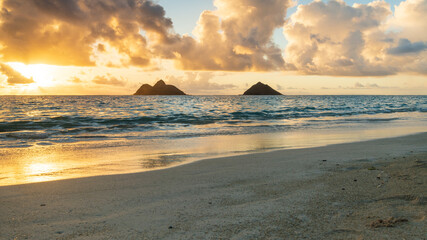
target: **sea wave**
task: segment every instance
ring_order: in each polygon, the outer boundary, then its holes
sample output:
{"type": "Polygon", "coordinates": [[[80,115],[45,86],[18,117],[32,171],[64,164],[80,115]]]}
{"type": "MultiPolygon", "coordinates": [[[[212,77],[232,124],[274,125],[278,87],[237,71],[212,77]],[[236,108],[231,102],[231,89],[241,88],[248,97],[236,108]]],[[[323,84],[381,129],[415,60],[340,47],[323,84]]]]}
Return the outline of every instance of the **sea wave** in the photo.
{"type": "Polygon", "coordinates": [[[352,124],[383,123],[401,120],[405,113],[421,114],[425,118],[427,96],[282,96],[266,97],[216,96],[149,97],[117,96],[9,96],[2,96],[0,100],[0,139],[4,142],[0,147],[19,146],[28,146],[40,140],[54,143],[119,138],[128,139],[194,137],[212,135],[226,135],[284,131],[292,129],[312,127],[324,127],[332,124],[352,124]],[[16,144],[17,140],[23,142],[16,144]]]}

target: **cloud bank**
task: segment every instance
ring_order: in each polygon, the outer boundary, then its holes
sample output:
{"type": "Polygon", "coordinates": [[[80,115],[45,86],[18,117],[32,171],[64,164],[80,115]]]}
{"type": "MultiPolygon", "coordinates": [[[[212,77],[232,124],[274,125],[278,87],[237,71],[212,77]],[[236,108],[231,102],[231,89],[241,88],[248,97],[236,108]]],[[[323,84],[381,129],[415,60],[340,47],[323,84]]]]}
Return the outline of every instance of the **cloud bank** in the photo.
{"type": "Polygon", "coordinates": [[[412,73],[427,74],[427,0],[407,0],[400,3],[393,14],[389,4],[383,1],[376,1],[366,4],[355,4],[351,6],[340,0],[332,0],[328,2],[314,1],[305,5],[299,5],[297,11],[286,19],[287,9],[292,6],[291,0],[214,0],[216,10],[202,12],[193,33],[195,37],[176,34],[173,29],[173,22],[166,15],[165,9],[153,0],[0,0],[0,60],[4,62],[42,63],[60,65],[121,67],[138,66],[147,70],[156,68],[154,59],[172,59],[178,69],[200,71],[297,71],[303,74],[316,75],[351,76],[381,76],[402,73],[412,73]],[[273,42],[273,32],[281,26],[288,43],[286,49],[281,49],[273,42]]]}

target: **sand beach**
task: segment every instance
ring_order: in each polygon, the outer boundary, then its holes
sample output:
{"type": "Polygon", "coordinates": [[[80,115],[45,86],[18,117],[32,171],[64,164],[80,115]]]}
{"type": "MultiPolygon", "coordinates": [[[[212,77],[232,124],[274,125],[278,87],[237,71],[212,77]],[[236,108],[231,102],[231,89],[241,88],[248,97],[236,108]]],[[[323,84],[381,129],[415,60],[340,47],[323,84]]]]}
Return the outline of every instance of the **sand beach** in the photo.
{"type": "Polygon", "coordinates": [[[204,160],[168,169],[141,173],[94,177],[0,187],[0,231],[2,239],[422,239],[426,237],[427,153],[427,133],[415,135],[314,148],[288,150],[204,160]]]}

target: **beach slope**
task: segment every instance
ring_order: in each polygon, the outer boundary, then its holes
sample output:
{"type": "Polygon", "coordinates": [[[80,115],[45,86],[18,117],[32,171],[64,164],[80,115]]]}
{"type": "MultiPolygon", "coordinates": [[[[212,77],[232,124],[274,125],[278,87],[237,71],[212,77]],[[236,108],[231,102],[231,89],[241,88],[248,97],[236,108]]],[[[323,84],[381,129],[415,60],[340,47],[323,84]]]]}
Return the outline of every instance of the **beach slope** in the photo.
{"type": "Polygon", "coordinates": [[[22,185],[0,187],[0,239],[247,239],[421,239],[426,238],[427,154],[427,133],[409,136],[305,149],[284,150],[264,153],[205,160],[173,168],[143,173],[95,177],[22,185]]]}

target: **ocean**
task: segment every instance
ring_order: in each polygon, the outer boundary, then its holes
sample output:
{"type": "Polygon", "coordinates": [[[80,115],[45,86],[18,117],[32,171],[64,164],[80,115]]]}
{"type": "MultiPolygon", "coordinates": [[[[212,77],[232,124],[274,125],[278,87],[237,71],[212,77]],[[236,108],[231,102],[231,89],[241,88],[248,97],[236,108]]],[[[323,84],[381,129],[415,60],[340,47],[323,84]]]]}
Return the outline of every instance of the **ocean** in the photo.
{"type": "Polygon", "coordinates": [[[330,144],[397,136],[427,131],[427,96],[0,96],[0,185],[6,185],[80,177],[110,174],[138,172],[174,166],[206,158],[290,148],[314,147],[330,144]]]}

